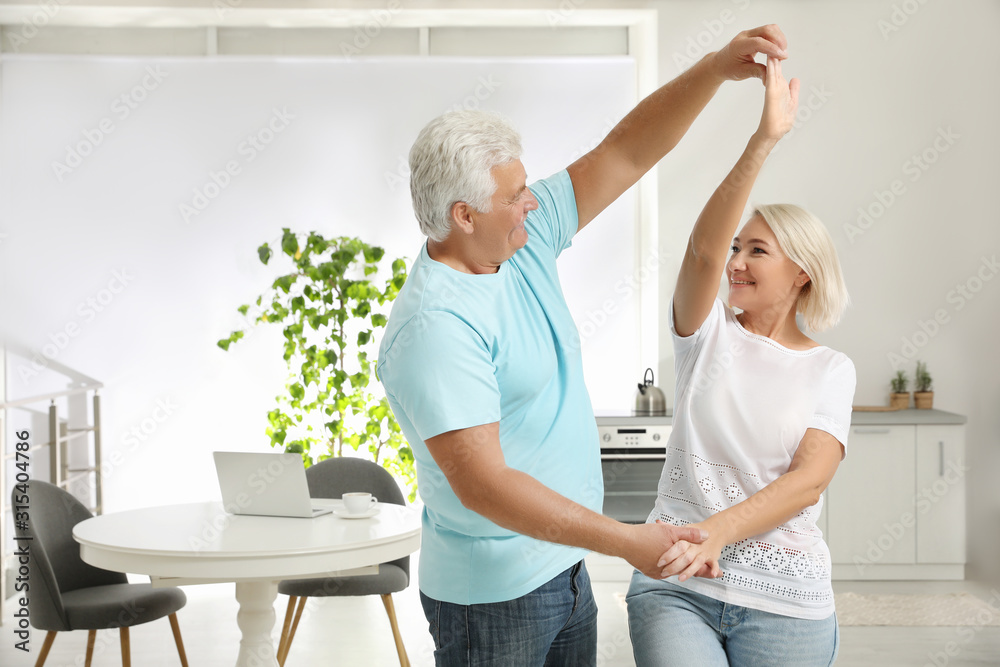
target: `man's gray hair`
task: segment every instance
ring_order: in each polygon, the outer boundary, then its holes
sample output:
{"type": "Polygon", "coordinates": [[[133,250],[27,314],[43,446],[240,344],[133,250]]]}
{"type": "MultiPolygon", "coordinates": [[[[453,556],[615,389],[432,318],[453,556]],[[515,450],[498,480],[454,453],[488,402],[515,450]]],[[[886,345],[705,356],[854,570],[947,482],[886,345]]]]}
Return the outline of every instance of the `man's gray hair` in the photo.
{"type": "Polygon", "coordinates": [[[491,212],[491,199],[497,186],[490,172],[493,168],[519,159],[522,151],[520,135],[501,114],[477,110],[460,110],[446,113],[433,120],[420,132],[409,153],[410,183],[414,211],[422,232],[434,241],[442,241],[450,234],[451,224],[450,208],[457,202],[464,202],[480,212],[491,212]]]}

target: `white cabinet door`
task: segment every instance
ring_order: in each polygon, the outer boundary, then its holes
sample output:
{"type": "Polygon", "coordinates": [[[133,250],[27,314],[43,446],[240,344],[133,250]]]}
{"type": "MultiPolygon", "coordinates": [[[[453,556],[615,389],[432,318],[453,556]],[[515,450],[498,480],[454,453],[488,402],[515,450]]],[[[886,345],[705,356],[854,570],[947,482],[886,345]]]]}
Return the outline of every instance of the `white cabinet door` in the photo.
{"type": "Polygon", "coordinates": [[[849,564],[856,567],[860,576],[869,564],[911,564],[915,562],[916,550],[914,503],[915,481],[915,426],[896,425],[892,426],[852,426],[846,455],[827,491],[827,535],[833,563],[849,564]]]}
{"type": "Polygon", "coordinates": [[[917,427],[916,486],[917,542],[917,563],[965,563],[965,482],[967,471],[964,458],[964,426],[948,425],[928,425],[917,427]]]}

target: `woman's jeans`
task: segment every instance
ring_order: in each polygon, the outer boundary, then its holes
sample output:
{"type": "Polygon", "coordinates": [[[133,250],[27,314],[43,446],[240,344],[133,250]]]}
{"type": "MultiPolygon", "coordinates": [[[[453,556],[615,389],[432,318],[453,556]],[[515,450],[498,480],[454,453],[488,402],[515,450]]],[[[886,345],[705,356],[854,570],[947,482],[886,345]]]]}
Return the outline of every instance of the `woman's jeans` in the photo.
{"type": "Polygon", "coordinates": [[[835,613],[822,620],[800,619],[724,603],[663,580],[655,580],[635,571],[627,597],[629,628],[637,667],[665,666],[800,667],[825,667],[834,663],[839,645],[839,632],[835,613]]]}
{"type": "Polygon", "coordinates": [[[597,609],[585,564],[581,561],[545,584],[520,598],[497,603],[462,605],[433,600],[421,592],[420,597],[435,646],[435,662],[438,667],[494,666],[499,667],[592,667],[596,665],[597,645],[597,609]]]}

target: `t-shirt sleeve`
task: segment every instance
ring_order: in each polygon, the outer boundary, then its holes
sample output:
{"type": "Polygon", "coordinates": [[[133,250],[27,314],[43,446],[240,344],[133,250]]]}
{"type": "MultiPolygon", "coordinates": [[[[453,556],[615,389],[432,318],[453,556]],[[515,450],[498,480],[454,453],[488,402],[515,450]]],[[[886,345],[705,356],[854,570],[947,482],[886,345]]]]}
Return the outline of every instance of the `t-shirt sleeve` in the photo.
{"type": "Polygon", "coordinates": [[[725,318],[725,304],[717,298],[705,320],[699,328],[689,336],[683,337],[677,333],[674,316],[674,299],[672,296],[668,306],[670,330],[675,352],[675,357],[679,356],[697,346],[708,332],[720,326],[725,318]]]}
{"type": "Polygon", "coordinates": [[[405,324],[392,342],[379,369],[379,376],[387,392],[404,412],[422,440],[450,431],[500,421],[500,393],[495,374],[496,369],[487,344],[475,330],[455,315],[447,312],[432,311],[419,314],[405,324]]]}
{"type": "Polygon", "coordinates": [[[529,188],[538,202],[538,208],[528,214],[525,224],[530,237],[535,236],[551,249],[556,257],[570,245],[579,225],[579,221],[574,190],[571,178],[565,169],[551,176],[530,185],[529,188]]]}
{"type": "Polygon", "coordinates": [[[853,402],[856,385],[856,372],[853,362],[844,355],[839,355],[841,361],[833,367],[826,377],[822,386],[816,408],[808,427],[829,432],[847,449],[853,402]]]}

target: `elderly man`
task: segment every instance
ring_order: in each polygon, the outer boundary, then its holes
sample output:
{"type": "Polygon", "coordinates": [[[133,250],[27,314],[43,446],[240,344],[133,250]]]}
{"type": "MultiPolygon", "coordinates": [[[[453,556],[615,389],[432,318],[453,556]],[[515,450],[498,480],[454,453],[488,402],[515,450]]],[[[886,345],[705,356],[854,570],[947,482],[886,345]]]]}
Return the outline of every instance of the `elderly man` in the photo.
{"type": "Polygon", "coordinates": [[[657,524],[625,525],[602,515],[602,479],[596,423],[584,381],[578,334],[563,297],[556,269],[556,257],[571,244],[572,238],[673,148],[725,79],[763,78],[765,67],[753,61],[757,53],[784,59],[786,40],[776,25],[744,32],[639,103],[595,149],[555,175],[527,187],[519,136],[502,118],[483,112],[451,112],[430,122],[419,135],[410,153],[412,199],[416,216],[427,238],[394,305],[381,346],[377,370],[393,411],[413,449],[424,508],[419,574],[421,598],[434,640],[437,665],[592,665],[596,663],[596,609],[582,557],[590,550],[621,557],[647,575],[658,577],[660,557],[679,539],[699,542],[706,536],[692,529],[657,524]]]}

